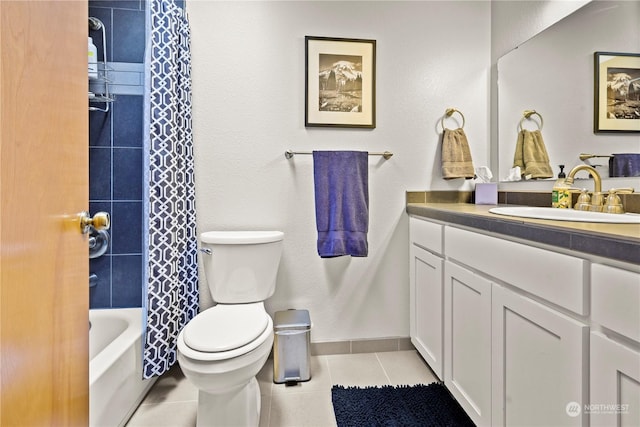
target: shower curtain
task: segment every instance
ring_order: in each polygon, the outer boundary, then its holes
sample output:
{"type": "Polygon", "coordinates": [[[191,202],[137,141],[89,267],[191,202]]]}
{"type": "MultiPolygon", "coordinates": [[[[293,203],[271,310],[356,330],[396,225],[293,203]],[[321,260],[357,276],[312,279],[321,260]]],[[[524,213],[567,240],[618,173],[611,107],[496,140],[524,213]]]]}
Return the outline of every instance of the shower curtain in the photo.
{"type": "Polygon", "coordinates": [[[146,182],[144,211],[147,222],[145,229],[145,255],[146,266],[143,280],[147,284],[144,297],[146,325],[143,361],[143,378],[161,375],[176,362],[178,333],[198,312],[197,242],[195,216],[194,169],[191,118],[191,77],[190,32],[186,14],[170,0],[147,0],[147,46],[145,56],[145,132],[144,155],[146,182]]]}

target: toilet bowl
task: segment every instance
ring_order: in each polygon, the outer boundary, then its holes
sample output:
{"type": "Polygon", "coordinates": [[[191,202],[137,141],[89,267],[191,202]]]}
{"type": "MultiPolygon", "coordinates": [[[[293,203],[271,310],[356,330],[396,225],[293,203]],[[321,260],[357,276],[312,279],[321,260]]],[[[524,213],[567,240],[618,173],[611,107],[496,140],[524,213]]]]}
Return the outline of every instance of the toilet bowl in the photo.
{"type": "Polygon", "coordinates": [[[178,335],[177,360],[187,380],[199,389],[197,419],[197,426],[258,426],[261,406],[260,390],[255,377],[264,365],[270,353],[274,341],[273,321],[266,311],[263,301],[272,295],[275,289],[275,280],[282,248],[283,233],[279,232],[210,232],[201,234],[206,285],[217,305],[205,310],[192,319],[178,335]]]}
{"type": "Polygon", "coordinates": [[[186,378],[199,389],[198,426],[249,426],[258,424],[260,411],[260,391],[255,377],[265,363],[271,350],[274,337],[272,320],[264,309],[263,302],[243,305],[218,305],[203,312],[194,318],[181,332],[178,337],[178,362],[186,378]],[[207,325],[212,325],[211,331],[206,331],[207,325]]]}

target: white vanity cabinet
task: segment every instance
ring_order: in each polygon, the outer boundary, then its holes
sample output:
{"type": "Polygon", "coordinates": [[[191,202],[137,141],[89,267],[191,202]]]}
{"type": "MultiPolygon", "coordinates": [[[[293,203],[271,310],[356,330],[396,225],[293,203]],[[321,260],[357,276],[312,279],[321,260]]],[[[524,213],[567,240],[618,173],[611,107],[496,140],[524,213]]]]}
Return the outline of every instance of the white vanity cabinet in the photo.
{"type": "Polygon", "coordinates": [[[410,335],[412,343],[434,372],[439,378],[443,379],[443,319],[442,314],[443,284],[442,232],[443,225],[411,217],[410,222],[410,335]]]}
{"type": "Polygon", "coordinates": [[[492,283],[481,275],[474,273],[451,262],[445,261],[444,305],[445,318],[444,323],[445,360],[444,381],[446,386],[477,426],[491,425],[491,297],[492,283]]]}
{"type": "Polygon", "coordinates": [[[585,424],[585,414],[568,414],[566,408],[571,401],[579,407],[586,403],[587,385],[584,376],[587,366],[588,325],[551,307],[560,306],[567,312],[586,313],[585,294],[588,262],[583,259],[446,225],[445,234],[445,384],[477,425],[510,426],[527,425],[566,426],[585,424]],[[459,354],[461,350],[467,351],[468,360],[459,354]]]}
{"type": "Polygon", "coordinates": [[[590,347],[590,404],[588,409],[592,426],[640,426],[640,274],[634,272],[600,264],[593,264],[591,268],[592,292],[592,318],[595,327],[591,334],[590,347]]]}
{"type": "Polygon", "coordinates": [[[486,223],[451,217],[458,223],[426,220],[413,215],[410,220],[411,248],[411,332],[412,342],[438,375],[472,420],[479,426],[640,426],[640,266],[586,253],[509,237],[477,228],[486,223]]]}

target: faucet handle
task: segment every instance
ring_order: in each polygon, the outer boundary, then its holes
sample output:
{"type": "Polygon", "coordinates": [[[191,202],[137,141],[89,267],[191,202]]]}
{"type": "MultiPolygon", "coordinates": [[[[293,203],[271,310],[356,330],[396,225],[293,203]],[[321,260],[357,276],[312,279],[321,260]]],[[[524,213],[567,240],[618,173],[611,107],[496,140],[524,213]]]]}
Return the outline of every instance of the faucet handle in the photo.
{"type": "Polygon", "coordinates": [[[588,211],[591,203],[591,198],[586,188],[582,188],[580,195],[578,197],[576,204],[574,205],[574,209],[584,211],[588,211]]]}
{"type": "Polygon", "coordinates": [[[610,192],[606,198],[605,203],[603,208],[603,212],[609,213],[620,214],[624,214],[624,209],[620,197],[616,193],[621,191],[626,192],[627,189],[612,189],[608,191],[610,192]]]}
{"type": "Polygon", "coordinates": [[[609,193],[614,192],[620,194],[630,194],[635,192],[634,188],[630,187],[626,188],[613,188],[609,190],[609,193]]]}

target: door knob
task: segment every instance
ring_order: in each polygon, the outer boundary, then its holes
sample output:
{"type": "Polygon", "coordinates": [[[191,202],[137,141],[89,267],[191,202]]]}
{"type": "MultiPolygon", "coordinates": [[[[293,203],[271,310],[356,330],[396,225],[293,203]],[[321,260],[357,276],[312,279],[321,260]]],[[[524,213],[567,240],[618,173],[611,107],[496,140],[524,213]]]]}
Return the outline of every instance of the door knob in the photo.
{"type": "Polygon", "coordinates": [[[92,218],[88,212],[84,211],[79,214],[81,232],[84,234],[88,234],[92,227],[97,231],[102,230],[108,230],[110,227],[110,217],[109,213],[105,212],[97,212],[92,218]]]}

